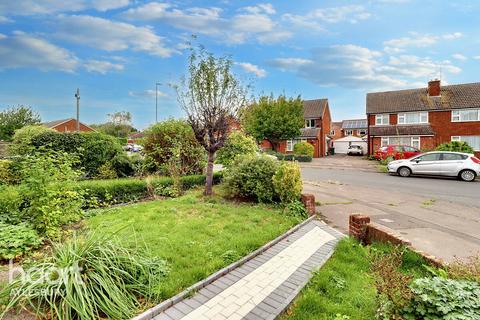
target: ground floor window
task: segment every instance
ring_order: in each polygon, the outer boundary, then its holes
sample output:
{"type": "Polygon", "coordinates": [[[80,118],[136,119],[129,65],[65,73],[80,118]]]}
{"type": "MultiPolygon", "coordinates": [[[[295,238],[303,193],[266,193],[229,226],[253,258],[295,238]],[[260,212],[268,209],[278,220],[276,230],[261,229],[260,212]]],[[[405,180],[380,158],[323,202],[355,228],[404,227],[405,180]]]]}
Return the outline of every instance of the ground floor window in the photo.
{"type": "Polygon", "coordinates": [[[293,151],[294,147],[294,145],[300,142],[307,142],[307,140],[305,139],[295,139],[291,140],[287,140],[286,147],[286,151],[289,152],[293,151]]]}
{"type": "Polygon", "coordinates": [[[353,130],[345,130],[345,134],[346,136],[350,136],[353,135],[353,130]]]}
{"type": "Polygon", "coordinates": [[[465,142],[470,146],[476,151],[480,151],[480,136],[452,136],[451,139],[453,141],[460,141],[465,142]]]}
{"type": "Polygon", "coordinates": [[[420,137],[416,136],[397,136],[395,137],[381,137],[381,147],[383,147],[389,145],[403,145],[410,146],[415,148],[420,149],[421,145],[420,141],[420,137]]]}

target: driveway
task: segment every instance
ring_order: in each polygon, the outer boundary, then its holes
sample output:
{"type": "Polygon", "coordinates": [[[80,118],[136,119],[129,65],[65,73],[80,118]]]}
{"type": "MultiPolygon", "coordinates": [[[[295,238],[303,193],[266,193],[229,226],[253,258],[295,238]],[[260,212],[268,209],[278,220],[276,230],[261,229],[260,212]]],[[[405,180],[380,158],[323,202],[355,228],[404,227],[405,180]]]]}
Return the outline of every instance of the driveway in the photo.
{"type": "MultiPolygon", "coordinates": [[[[362,170],[342,165],[335,169],[319,166],[302,166],[302,174],[304,182],[304,192],[313,193],[320,204],[317,208],[328,223],[343,232],[348,233],[348,216],[353,213],[363,213],[371,216],[372,220],[395,230],[411,241],[415,247],[450,262],[455,257],[463,258],[480,253],[480,181],[468,183],[450,179],[428,178],[402,178],[365,169],[372,162],[358,158],[356,165],[361,165],[361,161],[365,162],[362,170]]],[[[334,158],[330,158],[329,163],[334,165],[334,158]]],[[[344,162],[347,158],[337,158],[344,162]]]]}

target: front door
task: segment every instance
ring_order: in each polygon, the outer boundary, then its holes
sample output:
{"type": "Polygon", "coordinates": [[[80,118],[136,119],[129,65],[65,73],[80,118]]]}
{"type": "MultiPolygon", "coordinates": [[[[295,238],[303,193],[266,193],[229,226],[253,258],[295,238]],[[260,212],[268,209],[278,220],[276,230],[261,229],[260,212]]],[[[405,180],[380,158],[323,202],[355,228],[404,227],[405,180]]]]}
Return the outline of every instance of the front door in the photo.
{"type": "Polygon", "coordinates": [[[412,173],[417,174],[437,174],[435,175],[441,174],[442,169],[441,168],[441,153],[433,153],[431,154],[426,154],[422,156],[417,157],[411,160],[412,162],[412,173]]]}

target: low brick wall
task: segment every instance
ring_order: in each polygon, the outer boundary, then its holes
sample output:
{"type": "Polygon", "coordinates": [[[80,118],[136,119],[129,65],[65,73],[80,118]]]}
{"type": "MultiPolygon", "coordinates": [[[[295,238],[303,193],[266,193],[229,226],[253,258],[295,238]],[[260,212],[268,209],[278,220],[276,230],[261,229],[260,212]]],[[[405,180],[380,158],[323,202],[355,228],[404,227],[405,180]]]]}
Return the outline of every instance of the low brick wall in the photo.
{"type": "Polygon", "coordinates": [[[313,216],[316,214],[315,197],[313,194],[302,194],[301,197],[301,201],[305,207],[309,216],[313,216]]]}
{"type": "Polygon", "coordinates": [[[371,221],[369,216],[357,213],[349,216],[349,235],[357,239],[363,243],[368,244],[375,242],[390,243],[394,245],[401,245],[406,247],[422,256],[427,261],[431,264],[437,267],[441,267],[444,266],[444,262],[438,259],[434,256],[428,254],[413,247],[411,242],[400,235],[392,229],[378,224],[371,221]]]}

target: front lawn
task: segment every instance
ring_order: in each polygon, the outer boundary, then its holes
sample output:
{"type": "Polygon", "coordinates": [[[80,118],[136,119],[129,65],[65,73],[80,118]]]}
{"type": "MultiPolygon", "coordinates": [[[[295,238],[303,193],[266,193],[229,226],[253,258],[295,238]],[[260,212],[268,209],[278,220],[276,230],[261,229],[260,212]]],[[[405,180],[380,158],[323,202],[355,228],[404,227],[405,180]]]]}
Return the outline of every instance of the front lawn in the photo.
{"type": "MultiPolygon", "coordinates": [[[[373,276],[371,272],[371,252],[390,253],[393,249],[392,245],[376,244],[367,247],[360,245],[355,239],[347,238],[339,242],[333,255],[320,270],[316,272],[311,280],[294,302],[290,308],[282,318],[284,320],[341,320],[345,319],[366,320],[374,319],[377,307],[377,293],[373,276]]],[[[408,250],[403,257],[403,261],[400,267],[403,272],[410,274],[415,278],[426,276],[426,270],[422,265],[426,263],[421,257],[408,250]]]]}
{"type": "Polygon", "coordinates": [[[281,209],[265,205],[237,204],[223,200],[218,197],[207,199],[202,196],[200,191],[192,191],[179,198],[153,201],[116,208],[103,210],[97,215],[88,219],[86,224],[92,229],[100,228],[101,232],[116,232],[121,243],[132,247],[139,243],[145,243],[152,255],[166,259],[170,268],[170,273],[160,287],[155,289],[160,293],[162,299],[166,299],[242,257],[278,236],[300,221],[298,219],[282,213],[281,209]]]}

